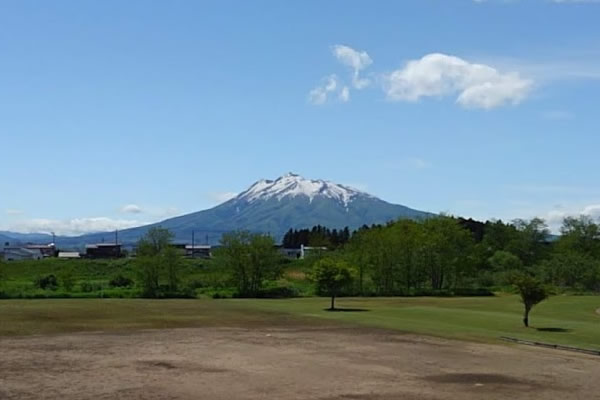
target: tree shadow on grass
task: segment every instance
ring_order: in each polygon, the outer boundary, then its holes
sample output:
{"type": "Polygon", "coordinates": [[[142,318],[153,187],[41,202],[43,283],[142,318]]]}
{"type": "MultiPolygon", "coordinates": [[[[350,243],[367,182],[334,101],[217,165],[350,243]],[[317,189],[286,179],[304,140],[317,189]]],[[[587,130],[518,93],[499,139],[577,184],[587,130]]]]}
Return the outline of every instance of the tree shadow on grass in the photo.
{"type": "Polygon", "coordinates": [[[366,312],[371,311],[367,309],[355,308],[336,308],[332,310],[333,309],[326,308],[328,309],[324,309],[324,311],[333,312],[366,312]]]}
{"type": "Polygon", "coordinates": [[[542,332],[565,333],[571,331],[571,329],[560,328],[552,327],[546,327],[544,328],[536,328],[537,331],[542,332]]]}

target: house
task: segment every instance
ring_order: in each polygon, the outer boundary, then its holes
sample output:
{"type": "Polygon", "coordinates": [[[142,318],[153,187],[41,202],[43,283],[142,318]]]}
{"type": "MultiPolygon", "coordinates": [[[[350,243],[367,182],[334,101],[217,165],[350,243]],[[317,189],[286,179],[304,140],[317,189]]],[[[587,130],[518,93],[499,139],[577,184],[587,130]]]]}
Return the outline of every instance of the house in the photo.
{"type": "Polygon", "coordinates": [[[211,248],[213,248],[209,245],[185,245],[185,253],[187,257],[196,258],[212,258],[211,248]]]}
{"type": "Polygon", "coordinates": [[[40,250],[32,250],[22,247],[15,247],[5,246],[2,252],[4,261],[9,261],[35,260],[40,260],[44,257],[40,250]]]}
{"type": "Polygon", "coordinates": [[[43,257],[55,257],[56,255],[56,247],[54,243],[51,243],[46,245],[30,244],[25,245],[24,248],[25,248],[29,250],[38,250],[42,253],[43,257]]]}
{"type": "Polygon", "coordinates": [[[304,259],[307,256],[311,254],[320,254],[327,251],[327,247],[314,247],[301,245],[300,252],[300,259],[304,259]]]}
{"type": "Polygon", "coordinates": [[[303,259],[310,254],[321,253],[327,251],[327,247],[314,247],[301,245],[301,248],[286,248],[282,246],[275,246],[280,253],[285,257],[291,259],[303,259]]]}
{"type": "Polygon", "coordinates": [[[86,251],[85,256],[87,258],[117,258],[121,257],[121,244],[115,243],[100,243],[96,244],[89,244],[85,246],[86,251]]]}
{"type": "Polygon", "coordinates": [[[301,249],[293,248],[285,248],[281,246],[276,246],[277,250],[285,257],[291,259],[299,259],[301,256],[301,249]]]}
{"type": "Polygon", "coordinates": [[[58,253],[58,258],[61,259],[80,259],[81,257],[81,256],[79,252],[64,252],[62,251],[58,253]]]}

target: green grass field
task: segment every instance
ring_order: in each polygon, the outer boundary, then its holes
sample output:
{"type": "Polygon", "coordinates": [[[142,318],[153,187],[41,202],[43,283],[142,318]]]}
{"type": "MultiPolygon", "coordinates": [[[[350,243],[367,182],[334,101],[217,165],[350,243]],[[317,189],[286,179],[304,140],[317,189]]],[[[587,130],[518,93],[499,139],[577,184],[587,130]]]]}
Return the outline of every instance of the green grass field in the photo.
{"type": "Polygon", "coordinates": [[[522,307],[515,295],[491,297],[445,298],[341,298],[337,307],[366,310],[353,312],[327,312],[328,298],[307,298],[283,300],[159,300],[128,299],[12,300],[0,301],[0,336],[13,335],[48,334],[82,331],[124,331],[134,329],[152,329],[211,326],[259,327],[282,326],[298,323],[319,326],[326,323],[391,329],[405,332],[470,341],[497,342],[501,335],[600,350],[600,316],[594,311],[600,307],[600,296],[556,296],[536,307],[531,314],[532,328],[526,329],[521,324],[522,307]]]}

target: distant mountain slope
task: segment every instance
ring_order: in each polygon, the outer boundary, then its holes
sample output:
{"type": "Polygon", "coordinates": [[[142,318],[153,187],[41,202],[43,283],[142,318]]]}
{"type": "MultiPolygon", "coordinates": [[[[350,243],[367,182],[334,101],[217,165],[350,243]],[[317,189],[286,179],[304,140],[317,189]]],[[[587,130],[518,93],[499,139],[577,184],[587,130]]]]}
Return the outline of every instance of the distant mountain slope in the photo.
{"type": "MultiPolygon", "coordinates": [[[[289,228],[307,228],[318,224],[332,228],[342,228],[346,226],[354,229],[366,224],[383,223],[400,218],[422,219],[433,214],[389,203],[361,191],[345,186],[322,180],[311,180],[290,173],[273,180],[260,180],[234,198],[222,204],[210,209],[169,219],[156,224],[119,231],[119,242],[132,243],[138,240],[150,227],[159,225],[172,231],[178,241],[190,241],[194,230],[197,243],[203,243],[208,236],[209,243],[217,243],[223,233],[241,229],[272,234],[278,241],[289,228]]],[[[59,245],[79,245],[86,243],[114,240],[114,234],[109,232],[81,236],[76,238],[60,238],[59,245]]]]}

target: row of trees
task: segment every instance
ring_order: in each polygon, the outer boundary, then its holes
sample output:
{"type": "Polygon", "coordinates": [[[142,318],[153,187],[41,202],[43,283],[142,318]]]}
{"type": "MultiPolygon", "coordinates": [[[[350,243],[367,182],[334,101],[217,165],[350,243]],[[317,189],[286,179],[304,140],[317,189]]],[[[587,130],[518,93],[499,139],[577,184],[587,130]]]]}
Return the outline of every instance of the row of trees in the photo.
{"type": "Polygon", "coordinates": [[[318,225],[309,230],[308,228],[299,230],[291,229],[284,235],[282,242],[283,247],[288,248],[300,248],[303,244],[304,246],[327,247],[333,249],[343,246],[348,243],[352,234],[351,233],[348,227],[339,230],[335,229],[331,229],[318,225]]]}
{"type": "Polygon", "coordinates": [[[600,291],[600,230],[597,224],[589,217],[565,218],[560,237],[551,236],[544,221],[536,218],[529,221],[519,220],[509,224],[499,221],[482,223],[445,216],[440,216],[422,221],[402,220],[383,226],[360,230],[354,234],[341,254],[358,268],[357,284],[359,293],[364,294],[369,290],[381,295],[405,294],[426,288],[436,291],[472,287],[496,287],[510,285],[514,273],[526,273],[556,287],[588,291],[600,291]]]}

